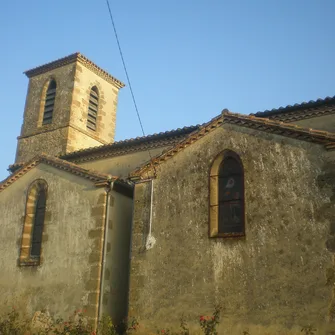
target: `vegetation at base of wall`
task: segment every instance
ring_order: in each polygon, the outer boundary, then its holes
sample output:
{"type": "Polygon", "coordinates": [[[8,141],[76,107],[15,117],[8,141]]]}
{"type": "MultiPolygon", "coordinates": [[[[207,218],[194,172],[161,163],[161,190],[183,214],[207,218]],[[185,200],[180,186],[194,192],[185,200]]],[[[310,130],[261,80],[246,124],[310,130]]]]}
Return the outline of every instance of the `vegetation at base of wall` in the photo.
{"type": "Polygon", "coordinates": [[[117,326],[113,325],[111,318],[108,316],[103,316],[98,325],[98,327],[95,331],[85,316],[85,311],[77,310],[66,320],[61,319],[63,318],[54,319],[50,317],[49,313],[44,311],[35,313],[35,314],[32,320],[22,315],[14,308],[6,314],[0,317],[0,335],[117,335],[121,333],[119,329],[123,329],[122,333],[128,335],[135,331],[138,327],[138,322],[134,319],[128,321],[121,325],[117,326]]]}
{"type": "MultiPolygon", "coordinates": [[[[121,334],[128,335],[135,334],[140,326],[136,319],[128,320],[117,326],[113,324],[110,316],[103,316],[100,321],[96,330],[92,328],[85,316],[86,311],[77,310],[66,320],[59,318],[54,320],[47,311],[36,312],[32,320],[22,315],[14,308],[6,314],[0,317],[0,335],[116,335],[121,334]]],[[[217,328],[220,322],[220,318],[221,306],[216,306],[212,316],[200,316],[198,320],[202,335],[219,335],[217,328]]],[[[180,320],[180,325],[179,330],[175,331],[165,328],[157,330],[156,334],[161,335],[191,335],[191,334],[183,315],[180,320]]],[[[311,325],[301,327],[301,335],[315,335],[317,330],[311,325]]],[[[244,330],[241,335],[252,335],[248,330],[244,330]]]]}

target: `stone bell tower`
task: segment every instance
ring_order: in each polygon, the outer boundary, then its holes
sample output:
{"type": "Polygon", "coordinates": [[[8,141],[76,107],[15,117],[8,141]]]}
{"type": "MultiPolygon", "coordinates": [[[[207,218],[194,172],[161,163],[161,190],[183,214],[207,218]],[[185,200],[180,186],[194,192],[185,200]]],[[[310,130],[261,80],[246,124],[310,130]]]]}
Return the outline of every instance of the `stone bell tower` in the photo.
{"type": "Polygon", "coordinates": [[[24,118],[20,136],[19,135],[15,163],[22,163],[27,161],[42,152],[56,156],[78,150],[114,142],[117,102],[119,89],[125,85],[79,53],[76,53],[66,57],[25,72],[29,79],[29,83],[24,114],[24,118]]]}

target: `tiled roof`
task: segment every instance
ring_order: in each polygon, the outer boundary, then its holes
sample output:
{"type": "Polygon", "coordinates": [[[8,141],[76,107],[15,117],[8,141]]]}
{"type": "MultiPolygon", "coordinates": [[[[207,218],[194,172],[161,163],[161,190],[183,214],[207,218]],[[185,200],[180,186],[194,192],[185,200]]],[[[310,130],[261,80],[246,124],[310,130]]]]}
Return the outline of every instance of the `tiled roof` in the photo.
{"type": "Polygon", "coordinates": [[[0,192],[2,191],[18,179],[40,163],[44,163],[54,167],[71,173],[89,180],[97,184],[100,184],[106,181],[118,179],[108,174],[101,173],[93,170],[85,169],[73,163],[68,162],[61,159],[49,156],[45,154],[41,154],[22,166],[21,168],[0,183],[0,192]]]}
{"type": "Polygon", "coordinates": [[[315,101],[311,100],[311,101],[293,105],[289,105],[285,107],[281,107],[276,109],[268,110],[262,112],[258,112],[250,115],[260,117],[264,117],[277,120],[288,122],[293,122],[298,120],[310,118],[335,113],[335,96],[333,97],[327,97],[323,99],[319,99],[315,101]]]}
{"type": "Polygon", "coordinates": [[[107,81],[115,85],[116,87],[121,88],[125,86],[123,83],[98,66],[83,55],[78,52],[57,60],[34,68],[30,70],[24,72],[27,76],[29,78],[66,65],[73,63],[77,61],[79,62],[92,71],[107,81]]]}
{"type": "Polygon", "coordinates": [[[193,131],[199,129],[200,125],[185,127],[156,134],[119,141],[110,144],[93,147],[87,149],[83,149],[60,156],[61,159],[73,161],[77,163],[87,161],[116,156],[138,151],[148,150],[161,147],[174,145],[193,131]]]}
{"type": "Polygon", "coordinates": [[[221,115],[216,117],[209,122],[203,125],[197,130],[192,133],[172,148],[147,163],[141,167],[130,173],[130,178],[134,178],[141,177],[144,173],[149,171],[153,167],[172,157],[180,151],[187,147],[213,130],[217,129],[219,127],[224,123],[235,124],[244,127],[252,128],[257,130],[275,134],[293,138],[300,140],[308,141],[324,145],[327,150],[335,149],[335,134],[326,131],[322,131],[299,127],[299,126],[289,123],[285,123],[273,120],[252,116],[243,115],[229,112],[228,110],[224,110],[221,115]]]}

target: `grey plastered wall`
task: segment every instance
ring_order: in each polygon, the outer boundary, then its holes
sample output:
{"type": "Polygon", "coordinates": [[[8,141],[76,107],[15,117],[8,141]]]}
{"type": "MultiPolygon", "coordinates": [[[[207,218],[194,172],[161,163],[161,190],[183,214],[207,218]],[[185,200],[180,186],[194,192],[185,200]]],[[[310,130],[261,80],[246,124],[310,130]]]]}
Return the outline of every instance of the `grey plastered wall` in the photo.
{"type": "Polygon", "coordinates": [[[302,127],[323,130],[331,132],[335,132],[335,117],[334,113],[329,115],[319,116],[317,117],[304,119],[302,120],[292,122],[302,127]]]}
{"type": "Polygon", "coordinates": [[[184,314],[193,330],[197,329],[199,315],[209,315],[217,302],[223,306],[223,318],[218,334],[233,335],[248,331],[252,334],[300,334],[302,325],[313,324],[322,335],[333,326],[334,309],[333,287],[334,283],[333,242],[330,228],[335,214],[333,188],[335,178],[332,173],[325,178],[326,170],[334,171],[334,162],[322,146],[232,125],[225,124],[157,167],[157,178],[154,182],[152,233],[157,242],[151,250],[145,250],[144,245],[149,223],[149,185],[143,184],[136,185],[130,285],[130,314],[139,318],[142,325],[141,331],[144,335],[159,328],[179,326],[179,317],[184,314]],[[211,164],[218,153],[226,149],[235,150],[243,161],[245,172],[246,239],[210,239],[208,235],[209,173],[211,164]]]}
{"type": "Polygon", "coordinates": [[[96,160],[88,162],[78,163],[77,164],[87,169],[92,169],[106,173],[109,173],[115,176],[123,177],[127,177],[129,173],[142,165],[150,160],[150,156],[154,157],[162,152],[162,151],[168,147],[159,147],[161,148],[150,149],[150,155],[148,150],[144,150],[132,152],[126,154],[120,155],[113,157],[107,157],[103,159],[96,160]]]}
{"type": "Polygon", "coordinates": [[[117,324],[124,320],[127,316],[128,302],[129,278],[130,251],[131,229],[132,221],[133,199],[111,190],[110,198],[107,239],[107,243],[105,253],[106,260],[103,278],[103,295],[102,314],[110,315],[114,323],[117,324]]]}
{"type": "Polygon", "coordinates": [[[96,274],[100,272],[100,244],[102,228],[101,219],[95,215],[94,211],[98,208],[104,193],[103,189],[96,188],[92,182],[46,165],[39,164],[0,193],[0,210],[2,214],[0,220],[0,247],[1,251],[0,264],[0,292],[1,300],[0,313],[13,306],[31,316],[37,311],[46,308],[53,315],[67,318],[75,309],[86,308],[88,317],[94,319],[96,315],[96,305],[89,301],[96,295],[98,288],[96,274]],[[30,184],[38,178],[44,179],[48,185],[46,217],[43,233],[41,261],[41,266],[25,267],[18,266],[19,249],[21,241],[27,191],[30,184]],[[94,238],[93,233],[98,235],[94,238]]]}

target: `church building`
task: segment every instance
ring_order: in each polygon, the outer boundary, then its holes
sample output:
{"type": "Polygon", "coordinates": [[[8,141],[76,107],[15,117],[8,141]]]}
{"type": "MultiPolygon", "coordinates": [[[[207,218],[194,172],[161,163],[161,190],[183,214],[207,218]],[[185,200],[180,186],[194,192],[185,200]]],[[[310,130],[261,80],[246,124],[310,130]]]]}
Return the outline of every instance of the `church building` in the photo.
{"type": "Polygon", "coordinates": [[[103,314],[110,315],[116,324],[129,316],[136,317],[141,325],[138,334],[147,335],[163,328],[177,329],[183,314],[191,329],[198,329],[199,315],[210,315],[218,303],[223,307],[218,332],[225,335],[256,334],[298,334],[303,326],[310,324],[324,335],[335,327],[335,96],[248,115],[237,114],[224,110],[216,117],[204,124],[121,141],[114,142],[118,93],[125,85],[78,52],[25,72],[29,82],[22,128],[18,139],[16,157],[9,167],[10,175],[0,183],[0,269],[0,313],[14,305],[28,315],[46,309],[50,314],[66,318],[76,309],[86,309],[86,317],[95,326],[103,314]]]}

